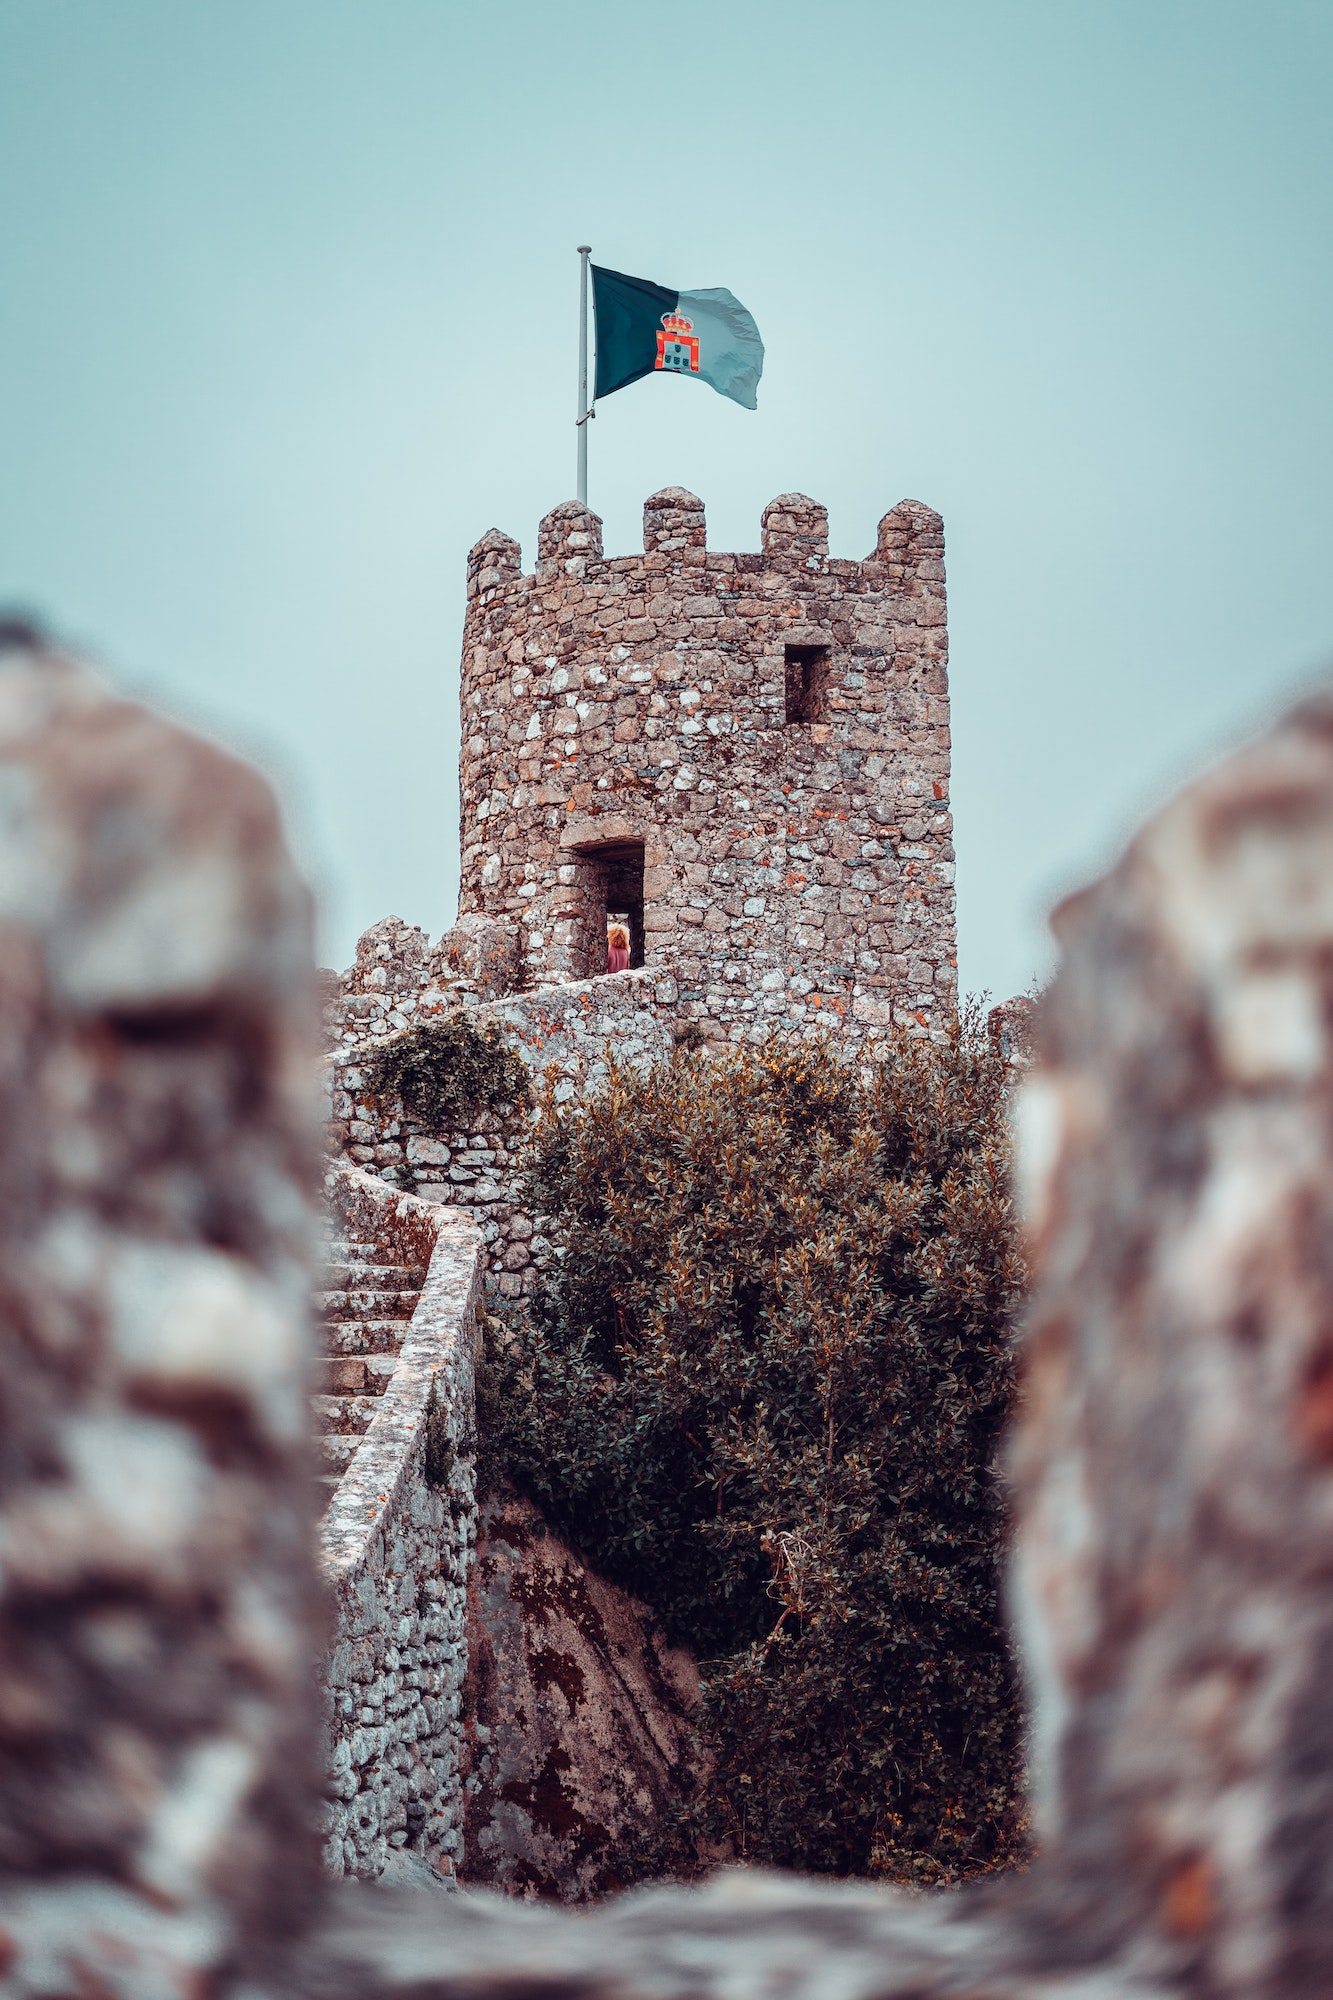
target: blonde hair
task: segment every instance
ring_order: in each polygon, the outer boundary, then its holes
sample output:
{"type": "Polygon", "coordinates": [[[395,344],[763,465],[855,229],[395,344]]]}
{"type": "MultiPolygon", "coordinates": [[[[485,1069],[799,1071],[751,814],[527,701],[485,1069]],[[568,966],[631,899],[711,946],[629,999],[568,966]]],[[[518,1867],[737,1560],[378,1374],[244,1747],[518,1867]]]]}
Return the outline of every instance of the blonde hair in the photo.
{"type": "Polygon", "coordinates": [[[616,925],[608,932],[608,947],[622,949],[629,949],[630,940],[627,932],[622,926],[616,925]]]}

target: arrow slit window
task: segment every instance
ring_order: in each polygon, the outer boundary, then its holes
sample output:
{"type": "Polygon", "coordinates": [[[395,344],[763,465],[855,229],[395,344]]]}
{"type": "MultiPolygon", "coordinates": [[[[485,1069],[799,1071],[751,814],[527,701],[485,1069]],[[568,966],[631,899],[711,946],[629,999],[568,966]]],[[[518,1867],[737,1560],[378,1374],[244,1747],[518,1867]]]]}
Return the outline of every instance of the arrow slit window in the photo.
{"type": "Polygon", "coordinates": [[[786,698],[785,719],[788,724],[807,724],[825,721],[828,685],[829,651],[827,647],[789,645],[784,649],[786,698]]]}

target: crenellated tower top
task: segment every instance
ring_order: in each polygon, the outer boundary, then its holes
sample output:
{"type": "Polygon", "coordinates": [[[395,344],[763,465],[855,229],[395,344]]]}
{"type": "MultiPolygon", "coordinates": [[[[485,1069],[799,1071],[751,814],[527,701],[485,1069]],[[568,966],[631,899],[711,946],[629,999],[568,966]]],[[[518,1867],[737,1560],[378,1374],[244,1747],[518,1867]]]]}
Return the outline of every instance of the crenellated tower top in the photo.
{"type": "Polygon", "coordinates": [[[832,1019],[870,1037],[895,1020],[931,1026],[956,998],[943,522],[921,502],[903,501],[881,520],[875,550],[860,562],[829,556],[827,509],[802,493],[781,494],[764,509],[758,553],[710,551],[702,500],[674,486],[645,501],[642,555],[606,556],[600,518],[574,501],[555,507],[540,523],[535,570],[525,575],[517,542],[493,530],[470,551],[463,663],[462,910],[510,925],[530,984],[578,979],[604,970],[607,918],[627,924],[634,962],[668,965],[681,982],[683,1008],[709,1037],[758,1032],[775,1016],[815,1027],[832,1019]]]}

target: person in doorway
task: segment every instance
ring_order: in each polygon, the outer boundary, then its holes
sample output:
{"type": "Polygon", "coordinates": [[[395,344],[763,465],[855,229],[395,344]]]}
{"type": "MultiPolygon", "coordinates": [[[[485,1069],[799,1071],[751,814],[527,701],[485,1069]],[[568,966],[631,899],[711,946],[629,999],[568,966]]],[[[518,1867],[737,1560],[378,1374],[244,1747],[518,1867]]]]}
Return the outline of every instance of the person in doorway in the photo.
{"type": "Polygon", "coordinates": [[[630,945],[629,934],[623,926],[614,925],[608,930],[607,945],[607,973],[616,973],[628,969],[630,960],[630,945]]]}

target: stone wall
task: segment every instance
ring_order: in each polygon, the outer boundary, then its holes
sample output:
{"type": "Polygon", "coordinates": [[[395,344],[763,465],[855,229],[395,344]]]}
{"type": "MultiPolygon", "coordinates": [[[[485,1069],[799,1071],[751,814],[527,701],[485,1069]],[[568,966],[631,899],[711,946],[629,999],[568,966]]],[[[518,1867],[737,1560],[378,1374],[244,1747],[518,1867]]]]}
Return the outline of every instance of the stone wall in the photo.
{"type": "MultiPolygon", "coordinates": [[[[394,951],[394,984],[381,988],[386,1003],[341,1023],[339,1043],[326,1061],[329,1096],[328,1144],[333,1155],[398,1184],[409,1185],[424,1198],[466,1210],[481,1228],[493,1290],[502,1298],[516,1298],[531,1291],[550,1248],[526,1202],[516,1148],[532,1114],[532,1106],[515,1106],[509,1115],[480,1111],[469,1128],[438,1136],[423,1133],[395,1107],[379,1108],[365,1096],[364,1058],[382,1037],[366,1029],[394,1031],[449,1005],[455,997],[444,983],[428,974],[423,940],[420,960],[422,985],[413,993],[399,971],[406,955],[398,946],[399,933],[421,937],[390,919],[362,940],[367,962],[377,950],[394,951]]],[[[493,1020],[532,1073],[535,1087],[549,1083],[557,1103],[604,1080],[610,1054],[621,1064],[645,1064],[670,1052],[678,1016],[676,982],[668,973],[643,969],[472,1004],[468,1016],[480,1027],[493,1020]]]]}
{"type": "Polygon", "coordinates": [[[424,931],[390,915],[377,923],[359,937],[352,965],[342,973],[325,973],[330,987],[325,996],[324,1021],[327,1044],[334,1048],[352,1046],[372,1037],[398,1032],[410,1025],[422,993],[431,985],[429,941],[424,931]]]}
{"type": "Polygon", "coordinates": [[[417,1014],[447,1007],[468,1007],[513,991],[522,984],[513,927],[486,917],[464,917],[431,948],[424,931],[390,915],[367,930],[358,941],[353,965],[341,974],[325,971],[324,1024],[327,1045],[334,1050],[354,1047],[372,1037],[403,1030],[417,1014]]]}
{"type": "Polygon", "coordinates": [[[863,563],[830,558],[825,509],[801,495],[784,495],[765,511],[760,555],[709,552],[701,502],[672,488],[646,502],[644,555],[603,559],[598,517],[568,502],[542,521],[535,575],[522,575],[518,544],[492,531],[470,553],[462,672],[462,911],[501,921],[520,945],[529,983],[576,981],[604,969],[607,907],[627,909],[637,955],[678,977],[681,1009],[713,1039],[758,1034],[777,1020],[813,1030],[831,1017],[858,1038],[872,1038],[894,1020],[928,1029],[957,999],[942,522],[928,507],[904,501],[882,520],[876,549],[863,563]]]}
{"type": "Polygon", "coordinates": [[[12,1894],[0,1927],[0,1993],[181,1996],[213,1990],[210,1969],[263,1958],[309,1907],[320,1880],[311,1813],[320,1755],[311,1688],[320,1630],[308,1416],[310,1258],[318,1161],[311,1070],[316,1025],[308,898],[285,850],[275,800],[257,773],[115,693],[82,668],[0,628],[0,1325],[5,1359],[0,1427],[0,1876],[12,1894]]]}
{"type": "Polygon", "coordinates": [[[474,1361],[481,1247],[476,1231],[458,1214],[394,1190],[376,1178],[342,1166],[327,1176],[328,1204],[342,1230],[426,1271],[425,1284],[379,1406],[333,1496],[320,1529],[322,1566],[335,1596],[336,1628],[327,1668],[332,1794],[326,1812],[325,1862],[331,1873],[373,1877],[396,1872],[407,1854],[449,1877],[462,1861],[462,1701],[467,1669],[466,1596],[468,1566],[476,1535],[474,1361]],[[427,1409],[433,1383],[437,1402],[434,1467],[427,1465],[427,1409]]]}
{"type": "Polygon", "coordinates": [[[1333,1592],[1329,1564],[1333,1490],[1333,698],[1323,698],[1214,771],[1154,817],[1107,879],[1057,913],[1061,968],[1038,1013],[1038,1056],[1022,1087],[1018,1122],[1034,1281],[1010,1466],[1018,1552],[1014,1592],[1024,1669],[1034,1708],[1036,1855],[1027,1874],[960,1892],[906,1897],[866,1887],[732,1872],[698,1894],[654,1889],[577,1917],[444,1897],[406,1939],[382,1922],[344,1930],[335,1950],[355,1954],[362,1990],[440,2000],[537,1989],[549,2000],[592,2000],[602,1994],[692,2000],[742,1993],[830,2000],[1324,2000],[1333,1952],[1333,1592]]]}

